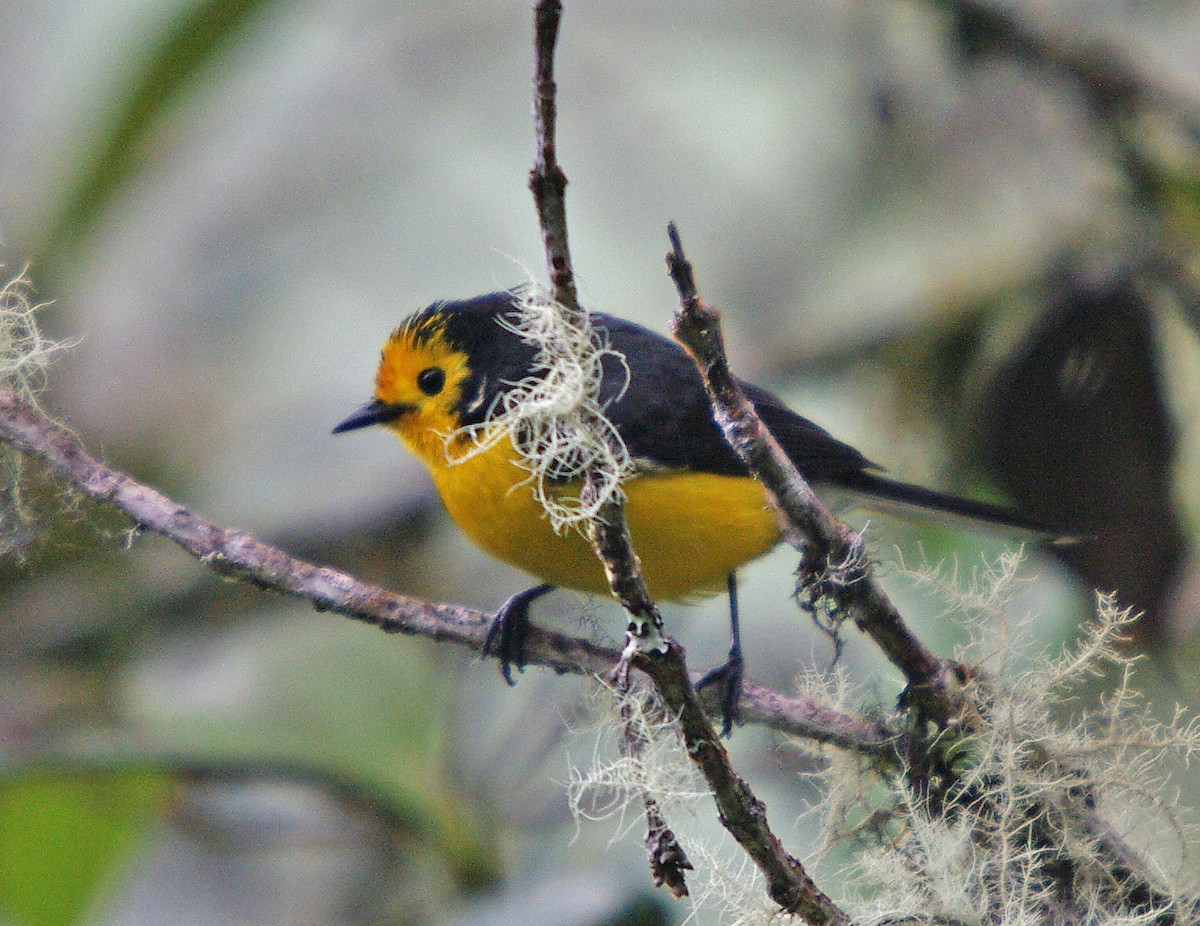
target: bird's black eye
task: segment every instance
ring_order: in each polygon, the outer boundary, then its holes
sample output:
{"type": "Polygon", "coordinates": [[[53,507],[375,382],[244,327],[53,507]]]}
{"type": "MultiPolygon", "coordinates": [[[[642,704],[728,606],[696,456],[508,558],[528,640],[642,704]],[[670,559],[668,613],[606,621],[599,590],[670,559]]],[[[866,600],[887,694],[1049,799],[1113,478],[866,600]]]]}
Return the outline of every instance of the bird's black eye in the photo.
{"type": "Polygon", "coordinates": [[[438,367],[429,367],[422,370],[417,377],[417,385],[426,395],[433,396],[438,394],[443,389],[445,382],[445,371],[438,367]]]}

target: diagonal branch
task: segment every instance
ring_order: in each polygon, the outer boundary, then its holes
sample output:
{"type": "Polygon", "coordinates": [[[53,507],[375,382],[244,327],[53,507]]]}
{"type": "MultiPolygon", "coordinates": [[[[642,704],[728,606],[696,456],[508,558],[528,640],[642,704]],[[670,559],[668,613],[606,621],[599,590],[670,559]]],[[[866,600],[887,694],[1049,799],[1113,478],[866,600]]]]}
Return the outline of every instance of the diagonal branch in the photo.
{"type": "Polygon", "coordinates": [[[837,612],[850,614],[857,625],[874,640],[906,677],[908,704],[920,707],[925,716],[941,726],[958,713],[960,682],[953,663],[936,657],[907,627],[900,614],[875,577],[861,538],[829,513],[761,420],[730,370],[721,334],[720,315],[699,297],[690,262],[685,257],[677,229],[673,224],[667,226],[672,248],[667,257],[668,269],[679,293],[681,307],[671,322],[674,334],[697,363],[713,406],[714,415],[728,442],[767,489],[778,511],[788,539],[803,554],[801,587],[815,600],[829,598],[837,612]]]}
{"type": "MultiPolygon", "coordinates": [[[[171,540],[209,569],[262,588],[305,600],[318,611],[330,612],[375,625],[386,631],[457,644],[481,654],[493,616],[463,606],[427,602],[372,585],[343,572],[303,561],[243,531],[220,527],[158,491],[97,460],[84,451],[74,435],[12,391],[0,390],[0,441],[38,459],[83,494],[119,510],[137,524],[171,540]]],[[[745,720],[797,736],[883,758],[893,752],[894,735],[883,725],[835,709],[814,699],[791,697],[748,682],[743,703],[745,720]]],[[[556,671],[598,676],[608,671],[620,655],[617,650],[554,631],[531,627],[525,653],[527,661],[556,671]]]]}

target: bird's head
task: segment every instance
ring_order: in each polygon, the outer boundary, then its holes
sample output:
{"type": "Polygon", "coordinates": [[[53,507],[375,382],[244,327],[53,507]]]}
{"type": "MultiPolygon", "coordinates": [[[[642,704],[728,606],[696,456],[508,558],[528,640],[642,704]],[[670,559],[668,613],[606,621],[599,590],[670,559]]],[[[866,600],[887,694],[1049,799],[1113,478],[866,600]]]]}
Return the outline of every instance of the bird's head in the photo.
{"type": "Polygon", "coordinates": [[[533,350],[498,320],[515,309],[511,293],[497,293],[457,302],[438,302],[408,318],[392,333],[382,348],[373,398],[351,414],[334,428],[334,434],[380,424],[397,434],[416,453],[429,462],[446,462],[446,438],[461,428],[483,422],[500,392],[529,374],[533,350]]]}

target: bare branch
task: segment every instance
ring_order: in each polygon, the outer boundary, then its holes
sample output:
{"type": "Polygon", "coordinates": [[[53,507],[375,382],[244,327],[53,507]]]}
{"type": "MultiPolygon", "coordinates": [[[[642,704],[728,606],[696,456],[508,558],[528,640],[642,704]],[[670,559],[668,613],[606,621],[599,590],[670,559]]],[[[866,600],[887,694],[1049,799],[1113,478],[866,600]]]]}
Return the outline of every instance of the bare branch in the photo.
{"type": "MultiPolygon", "coordinates": [[[[647,591],[625,521],[623,494],[611,495],[589,522],[589,535],[615,595],[630,616],[626,647],[617,668],[618,687],[627,688],[631,663],[648,674],[672,714],[678,718],[688,752],[712,788],[722,823],[761,869],[767,881],[770,896],[788,912],[798,913],[811,923],[842,923],[850,920],[811,880],[799,862],[787,853],[766,822],[765,808],[734,770],[711,722],[704,712],[688,674],[683,649],[664,635],[661,615],[647,591]]],[[[565,200],[566,177],[557,161],[555,144],[556,92],[552,65],[562,7],[558,0],[539,0],[535,12],[535,124],[538,151],[530,181],[542,233],[546,260],[556,302],[571,316],[584,316],[578,304],[567,238],[565,200]]],[[[686,890],[683,871],[688,866],[653,797],[644,796],[652,872],[657,883],[665,882],[676,895],[686,890]]],[[[595,474],[587,475],[580,499],[594,498],[599,490],[595,474]]]]}
{"type": "Polygon", "coordinates": [[[860,536],[831,516],[758,416],[729,369],[721,333],[719,313],[706,304],[698,294],[691,265],[685,257],[677,230],[673,223],[667,227],[673,249],[667,255],[668,270],[680,296],[680,308],[672,320],[673,333],[697,363],[713,405],[714,415],[728,442],[767,489],[779,513],[787,539],[802,553],[803,588],[814,602],[826,597],[836,609],[852,616],[856,624],[876,642],[907,679],[909,704],[920,707],[927,717],[942,725],[957,713],[958,685],[954,663],[935,657],[910,630],[874,576],[860,536]]]}
{"type": "MultiPolygon", "coordinates": [[[[665,885],[675,898],[687,897],[689,893],[684,872],[693,870],[693,866],[663,815],[659,802],[649,789],[643,786],[639,789],[648,826],[643,841],[649,856],[652,877],[656,887],[665,885]]],[[[619,703],[622,722],[622,745],[627,758],[639,762],[643,751],[649,744],[649,735],[643,726],[634,722],[631,698],[623,697],[619,703]]]]}
{"type": "Polygon", "coordinates": [[[540,0],[535,9],[535,43],[534,118],[537,143],[535,165],[530,174],[530,186],[541,225],[545,255],[555,301],[573,313],[579,312],[577,295],[568,242],[565,191],[568,181],[557,160],[556,143],[557,88],[554,78],[554,52],[563,8],[559,0],[540,0]]]}
{"type": "MultiPolygon", "coordinates": [[[[0,439],[41,460],[83,494],[118,509],[138,524],[176,543],[205,566],[221,574],[307,601],[316,609],[373,624],[390,633],[402,633],[456,644],[481,653],[493,616],[459,605],[430,603],[363,582],[343,572],[302,561],[243,532],[216,525],[154,489],[94,459],[82,449],[76,437],[12,391],[0,390],[0,439]]],[[[878,756],[887,756],[896,737],[884,726],[807,698],[790,697],[748,682],[743,703],[743,719],[815,741],[878,756]]],[[[564,672],[601,676],[619,659],[619,652],[583,639],[531,626],[526,649],[527,662],[564,672]]]]}

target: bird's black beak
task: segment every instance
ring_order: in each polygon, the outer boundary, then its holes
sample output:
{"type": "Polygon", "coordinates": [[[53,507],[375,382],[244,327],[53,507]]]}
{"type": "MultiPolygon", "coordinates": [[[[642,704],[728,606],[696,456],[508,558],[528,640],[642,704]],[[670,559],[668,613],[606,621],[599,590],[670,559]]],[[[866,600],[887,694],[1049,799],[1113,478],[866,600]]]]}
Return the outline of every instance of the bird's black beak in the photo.
{"type": "Polygon", "coordinates": [[[333,428],[332,433],[336,435],[345,432],[388,422],[396,419],[411,411],[416,410],[414,406],[401,403],[386,403],[376,399],[364,404],[353,412],[333,428]]]}

